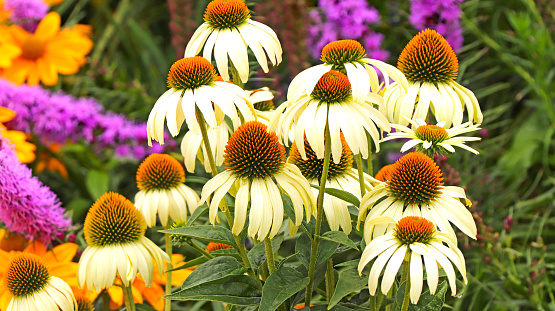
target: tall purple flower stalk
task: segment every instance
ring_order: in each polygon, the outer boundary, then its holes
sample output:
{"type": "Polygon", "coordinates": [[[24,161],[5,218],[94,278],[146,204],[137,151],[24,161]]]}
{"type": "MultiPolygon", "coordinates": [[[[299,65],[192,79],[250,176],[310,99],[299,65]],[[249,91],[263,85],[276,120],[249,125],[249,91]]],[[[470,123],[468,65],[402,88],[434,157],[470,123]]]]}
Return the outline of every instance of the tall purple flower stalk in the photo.
{"type": "Polygon", "coordinates": [[[365,47],[368,57],[381,60],[385,60],[389,54],[386,50],[381,49],[381,44],[384,39],[383,34],[372,31],[370,27],[379,23],[381,18],[379,12],[373,7],[369,6],[366,0],[320,0],[316,9],[312,10],[309,14],[311,25],[308,30],[308,45],[314,58],[319,58],[322,49],[326,44],[336,40],[347,39],[351,39],[358,40],[365,47]]]}
{"type": "Polygon", "coordinates": [[[104,111],[103,107],[94,98],[76,98],[62,92],[52,92],[44,89],[39,86],[14,85],[7,81],[0,79],[0,106],[8,108],[16,112],[18,116],[5,124],[9,128],[31,134],[40,142],[46,145],[53,143],[82,142],[92,145],[98,153],[108,150],[114,150],[114,154],[122,158],[141,159],[152,153],[159,153],[164,151],[163,146],[157,145],[148,148],[147,141],[146,123],[135,123],[122,115],[104,111]]]}
{"type": "Polygon", "coordinates": [[[43,17],[47,14],[49,7],[44,1],[40,0],[4,0],[4,9],[11,12],[9,18],[11,23],[18,25],[30,32],[34,32],[40,21],[43,17]]]}
{"type": "Polygon", "coordinates": [[[463,46],[463,30],[460,21],[461,14],[460,5],[464,0],[410,0],[410,7],[411,14],[409,21],[413,27],[419,30],[423,30],[427,28],[433,29],[445,37],[445,38],[456,52],[463,46]]]}
{"type": "Polygon", "coordinates": [[[37,177],[33,177],[30,169],[19,161],[8,142],[0,137],[0,222],[4,223],[6,228],[11,231],[22,235],[31,240],[37,239],[49,243],[67,230],[72,221],[64,215],[64,210],[55,194],[46,186],[41,183],[37,177]]]}

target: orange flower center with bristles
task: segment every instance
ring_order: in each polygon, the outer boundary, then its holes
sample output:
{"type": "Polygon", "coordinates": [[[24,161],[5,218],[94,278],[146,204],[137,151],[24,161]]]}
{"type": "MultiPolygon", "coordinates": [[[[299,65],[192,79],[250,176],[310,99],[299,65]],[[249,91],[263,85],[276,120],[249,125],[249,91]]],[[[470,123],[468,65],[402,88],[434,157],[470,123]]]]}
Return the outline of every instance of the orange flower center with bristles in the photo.
{"type": "Polygon", "coordinates": [[[414,204],[423,205],[427,204],[438,197],[441,193],[443,183],[442,172],[433,160],[427,156],[421,153],[414,152],[405,155],[397,161],[394,165],[393,171],[388,181],[386,181],[389,195],[406,204],[414,204]]]}
{"type": "Polygon", "coordinates": [[[346,75],[340,72],[332,70],[323,75],[319,80],[316,85],[311,95],[311,96],[320,101],[324,103],[334,103],[343,102],[347,97],[351,95],[351,85],[346,75]]]}
{"type": "Polygon", "coordinates": [[[321,59],[323,62],[337,66],[343,66],[343,64],[357,61],[363,58],[366,54],[365,50],[361,44],[357,41],[353,40],[339,40],[327,44],[322,50],[321,59]]]}
{"type": "Polygon", "coordinates": [[[93,204],[86,217],[84,225],[84,235],[87,243],[91,246],[105,246],[129,243],[138,241],[144,234],[146,229],[146,223],[140,211],[127,199],[118,193],[108,192],[103,195],[93,204]]]}
{"type": "Polygon", "coordinates": [[[9,292],[16,297],[24,297],[32,294],[42,289],[47,285],[50,278],[50,274],[42,258],[34,254],[28,253],[20,253],[14,257],[8,265],[7,269],[5,272],[5,284],[9,292]]]}
{"type": "Polygon", "coordinates": [[[394,230],[393,235],[405,245],[409,245],[415,243],[426,243],[430,242],[433,238],[435,234],[436,230],[435,225],[430,221],[424,218],[415,216],[408,216],[401,219],[394,230]]]}
{"type": "Polygon", "coordinates": [[[95,309],[93,304],[90,300],[85,297],[76,297],[76,301],[78,306],[77,310],[80,311],[94,311],[95,309]]]}
{"type": "Polygon", "coordinates": [[[408,80],[412,82],[425,82],[438,83],[445,82],[456,79],[458,72],[458,60],[454,51],[444,37],[434,30],[426,29],[415,36],[406,46],[399,57],[398,62],[398,67],[405,75],[408,80]]]}
{"type": "MultiPolygon", "coordinates": [[[[304,176],[309,180],[315,180],[320,181],[321,179],[323,169],[324,159],[319,159],[310,146],[305,135],[304,142],[307,160],[303,160],[300,154],[296,143],[293,144],[290,150],[289,157],[289,162],[296,165],[304,176]]],[[[334,161],[330,161],[327,180],[331,180],[342,176],[350,170],[351,170],[353,162],[353,155],[342,134],[341,133],[342,152],[340,161],[337,165],[334,161]]]]}
{"type": "Polygon", "coordinates": [[[219,243],[209,242],[205,250],[207,251],[205,252],[212,252],[217,250],[230,249],[232,248],[232,246],[221,243],[219,243]]]}
{"type": "Polygon", "coordinates": [[[225,148],[224,161],[225,168],[231,171],[239,178],[263,178],[270,177],[279,172],[285,162],[286,156],[285,147],[279,143],[279,139],[275,133],[268,133],[265,125],[257,121],[252,121],[243,124],[240,128],[236,130],[230,138],[225,148]]]}
{"type": "Polygon", "coordinates": [[[216,70],[208,60],[200,56],[195,56],[181,59],[175,62],[170,69],[167,80],[168,87],[180,90],[187,89],[195,89],[208,84],[214,81],[217,74],[216,70]]]}
{"type": "Polygon", "coordinates": [[[418,127],[415,131],[415,136],[421,140],[432,142],[434,146],[438,143],[442,142],[448,138],[448,134],[446,130],[440,126],[434,125],[424,125],[418,127]]]}
{"type": "Polygon", "coordinates": [[[251,17],[249,9],[243,1],[239,0],[214,0],[208,4],[204,14],[204,21],[208,23],[212,28],[219,29],[227,29],[237,27],[244,23],[247,19],[251,17]]]}
{"type": "Polygon", "coordinates": [[[394,164],[390,164],[381,168],[377,173],[375,177],[375,179],[379,180],[384,182],[390,179],[391,175],[394,170],[395,166],[394,164]]]}
{"type": "Polygon", "coordinates": [[[43,55],[45,51],[45,45],[43,41],[38,38],[34,36],[29,36],[23,43],[21,46],[21,51],[22,49],[21,55],[24,59],[35,61],[43,55]]]}
{"type": "Polygon", "coordinates": [[[145,159],[138,168],[136,176],[137,186],[140,190],[168,189],[174,188],[185,182],[185,173],[183,168],[177,160],[171,156],[166,154],[152,154],[145,159]]]}

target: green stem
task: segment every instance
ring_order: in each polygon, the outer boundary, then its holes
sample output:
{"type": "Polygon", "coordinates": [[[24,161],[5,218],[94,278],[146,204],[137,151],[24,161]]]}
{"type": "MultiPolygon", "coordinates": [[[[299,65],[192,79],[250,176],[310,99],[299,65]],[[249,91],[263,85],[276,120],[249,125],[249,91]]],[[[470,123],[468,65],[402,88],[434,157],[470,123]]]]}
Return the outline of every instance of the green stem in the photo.
{"type": "Polygon", "coordinates": [[[274,253],[272,247],[271,239],[267,237],[264,240],[266,253],[267,261],[268,268],[270,275],[276,270],[275,264],[274,253]]]}
{"type": "MultiPolygon", "coordinates": [[[[323,210],[324,192],[328,173],[331,154],[331,141],[329,125],[330,124],[326,123],[325,150],[323,167],[317,203],[317,211],[315,231],[314,239],[312,241],[311,248],[311,252],[308,275],[310,281],[306,289],[305,306],[310,306],[311,302],[314,283],[314,273],[317,255],[318,245],[319,244],[321,227],[323,216],[323,210]]],[[[328,114],[329,112],[329,106],[328,108],[328,114]]]]}
{"type": "Polygon", "coordinates": [[[355,156],[355,157],[357,165],[358,175],[361,193],[361,199],[366,194],[366,190],[364,178],[363,166],[362,161],[362,157],[360,153],[355,156]]]}
{"type": "Polygon", "coordinates": [[[232,82],[242,88],[244,87],[244,85],[240,78],[239,74],[237,70],[232,61],[229,61],[230,65],[232,74],[232,82]]]}
{"type": "MultiPolygon", "coordinates": [[[[170,272],[172,268],[172,261],[171,263],[172,253],[172,244],[171,235],[167,233],[165,233],[165,242],[166,252],[169,256],[170,260],[167,264],[166,274],[165,295],[168,296],[172,294],[172,287],[171,283],[172,273],[170,272]]],[[[171,309],[171,299],[167,298],[165,300],[165,305],[164,310],[166,311],[170,311],[171,309]]],[[[166,226],[165,229],[168,230],[170,226],[166,226]]]]}
{"type": "Polygon", "coordinates": [[[332,296],[334,292],[335,282],[334,277],[333,260],[330,258],[327,262],[327,268],[325,277],[326,287],[326,300],[329,305],[332,296]]]}
{"type": "Polygon", "coordinates": [[[123,284],[122,283],[122,287],[125,305],[126,306],[126,310],[131,311],[136,311],[135,304],[133,298],[131,286],[126,286],[123,284]]]}
{"type": "MultiPolygon", "coordinates": [[[[367,164],[368,174],[373,177],[374,175],[373,171],[372,154],[372,140],[369,134],[367,133],[366,133],[368,145],[368,153],[367,164]]],[[[358,166],[358,161],[357,164],[358,166]]]]}
{"type": "Polygon", "coordinates": [[[211,259],[215,258],[214,256],[209,253],[204,249],[199,246],[193,241],[191,239],[191,241],[187,243],[196,250],[198,251],[204,256],[209,259],[211,259]]]}
{"type": "Polygon", "coordinates": [[[110,307],[110,302],[111,298],[109,295],[107,290],[103,290],[101,296],[102,294],[102,311],[108,311],[110,310],[109,305],[110,307]]]}
{"type": "MultiPolygon", "coordinates": [[[[195,106],[196,115],[200,128],[203,140],[206,151],[210,164],[212,175],[215,177],[218,173],[213,154],[209,143],[208,136],[206,128],[206,123],[203,115],[198,106],[195,106]]],[[[248,269],[248,274],[257,280],[260,285],[261,283],[259,279],[254,272],[251,265],[246,252],[244,242],[237,235],[233,235],[236,243],[239,254],[241,257],[244,264],[248,269]]],[[[224,197],[224,199],[220,203],[220,207],[225,213],[226,218],[230,228],[233,228],[233,219],[230,212],[224,197]]]]}
{"type": "Polygon", "coordinates": [[[405,261],[403,264],[403,268],[401,280],[401,285],[404,281],[405,283],[405,291],[403,303],[401,309],[401,311],[407,311],[409,306],[410,290],[410,261],[405,261]]]}

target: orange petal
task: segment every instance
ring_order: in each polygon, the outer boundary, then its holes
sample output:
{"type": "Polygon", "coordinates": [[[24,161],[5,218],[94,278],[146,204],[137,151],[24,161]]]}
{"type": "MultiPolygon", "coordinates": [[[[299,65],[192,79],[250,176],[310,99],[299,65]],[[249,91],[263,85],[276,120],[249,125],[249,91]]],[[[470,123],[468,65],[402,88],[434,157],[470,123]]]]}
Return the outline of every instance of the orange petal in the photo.
{"type": "Polygon", "coordinates": [[[28,75],[30,70],[35,67],[34,63],[20,58],[16,58],[12,63],[12,66],[4,69],[3,73],[3,77],[19,85],[24,82],[28,75]]]}
{"type": "MultiPolygon", "coordinates": [[[[4,107],[0,107],[0,123],[3,123],[12,120],[16,115],[15,111],[12,110],[4,107]]],[[[0,239],[3,238],[3,233],[1,237],[0,235],[0,239]]]]}
{"type": "Polygon", "coordinates": [[[161,298],[164,294],[164,289],[159,285],[155,283],[153,283],[151,287],[146,287],[143,291],[143,295],[150,305],[154,307],[154,309],[162,311],[164,308],[165,299],[161,298]]]}
{"type": "Polygon", "coordinates": [[[42,58],[37,59],[37,68],[39,75],[40,80],[46,85],[49,86],[53,86],[57,84],[58,80],[58,75],[53,64],[45,60],[44,57],[40,57],[42,58]]]}
{"type": "Polygon", "coordinates": [[[74,243],[64,243],[57,246],[52,249],[52,251],[48,252],[44,257],[45,261],[56,262],[71,262],[75,256],[78,248],[78,245],[74,243]]]}
{"type": "Polygon", "coordinates": [[[50,12],[42,19],[37,28],[34,35],[45,41],[53,37],[57,34],[60,29],[61,21],[60,15],[55,12],[50,12]]]}
{"type": "Polygon", "coordinates": [[[36,240],[28,246],[24,251],[25,252],[27,252],[35,254],[41,256],[41,257],[45,255],[47,251],[46,246],[41,242],[37,240],[36,240]]]}

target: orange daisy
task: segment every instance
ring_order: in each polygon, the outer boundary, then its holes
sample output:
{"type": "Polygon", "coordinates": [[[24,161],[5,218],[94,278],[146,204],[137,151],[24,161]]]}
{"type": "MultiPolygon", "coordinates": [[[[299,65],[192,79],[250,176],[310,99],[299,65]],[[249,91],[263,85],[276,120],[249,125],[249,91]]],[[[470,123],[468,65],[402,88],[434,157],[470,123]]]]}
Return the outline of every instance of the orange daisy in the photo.
{"type": "Polygon", "coordinates": [[[60,28],[61,19],[58,13],[52,11],[42,19],[34,33],[30,33],[18,26],[13,25],[8,28],[0,29],[0,37],[5,37],[4,42],[0,47],[0,55],[4,54],[7,45],[12,45],[21,49],[21,54],[13,60],[11,66],[4,66],[2,76],[18,84],[23,84],[26,80],[28,85],[35,85],[41,82],[45,85],[56,85],[58,81],[58,74],[68,75],[77,73],[80,67],[86,63],[85,56],[92,50],[93,43],[87,35],[91,29],[87,26],[77,25],[71,28],[60,28]]]}
{"type": "Polygon", "coordinates": [[[21,163],[32,163],[35,159],[35,154],[36,146],[31,143],[26,141],[27,135],[20,131],[8,130],[2,123],[12,120],[16,116],[15,112],[9,109],[4,107],[0,107],[0,138],[5,138],[13,145],[13,149],[15,152],[21,163]]]}

